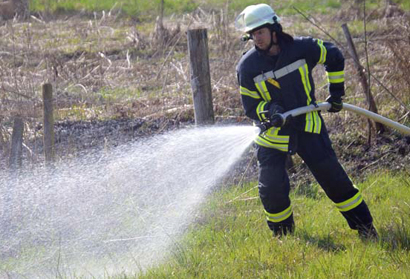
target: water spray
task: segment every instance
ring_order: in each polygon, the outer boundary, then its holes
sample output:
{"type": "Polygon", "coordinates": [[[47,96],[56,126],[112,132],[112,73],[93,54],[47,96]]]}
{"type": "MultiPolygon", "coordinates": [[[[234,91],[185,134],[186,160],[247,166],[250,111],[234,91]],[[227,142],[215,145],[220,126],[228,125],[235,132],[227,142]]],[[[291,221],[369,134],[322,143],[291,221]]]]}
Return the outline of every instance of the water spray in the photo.
{"type": "MultiPolygon", "coordinates": [[[[410,135],[410,128],[404,125],[385,117],[362,108],[349,104],[343,103],[343,109],[363,116],[390,127],[393,128],[406,135],[410,135]]],[[[294,109],[286,112],[282,114],[276,114],[281,118],[282,122],[280,126],[284,126],[290,117],[294,117],[314,111],[327,111],[331,108],[331,104],[327,102],[323,102],[318,104],[314,104],[294,109]]],[[[270,127],[265,123],[258,126],[262,132],[270,127]]]]}
{"type": "Polygon", "coordinates": [[[256,131],[255,127],[234,125],[190,128],[174,131],[103,151],[89,151],[82,156],[59,162],[52,171],[41,168],[23,170],[15,177],[9,177],[7,173],[0,172],[0,278],[18,279],[23,278],[41,279],[46,278],[102,278],[136,273],[158,263],[168,255],[179,238],[199,213],[200,206],[214,186],[218,185],[252,143],[256,131]]]}

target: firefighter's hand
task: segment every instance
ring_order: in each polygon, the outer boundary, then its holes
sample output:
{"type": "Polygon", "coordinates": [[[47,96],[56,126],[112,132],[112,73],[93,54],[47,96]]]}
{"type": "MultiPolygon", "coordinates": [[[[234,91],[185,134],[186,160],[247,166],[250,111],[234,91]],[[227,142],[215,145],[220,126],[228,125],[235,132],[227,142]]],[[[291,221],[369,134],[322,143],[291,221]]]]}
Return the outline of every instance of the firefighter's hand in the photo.
{"type": "Polygon", "coordinates": [[[285,111],[283,107],[275,103],[271,103],[269,107],[269,118],[270,118],[274,115],[279,113],[283,113],[285,111]]]}
{"type": "Polygon", "coordinates": [[[282,127],[284,123],[282,122],[284,122],[282,118],[279,114],[283,113],[285,111],[284,108],[276,103],[271,103],[269,107],[269,121],[271,126],[278,127],[282,127]]]}
{"type": "Polygon", "coordinates": [[[280,115],[282,114],[277,113],[275,114],[273,114],[270,118],[270,122],[271,126],[276,127],[281,127],[283,126],[285,121],[284,122],[284,118],[280,115]]]}
{"type": "Polygon", "coordinates": [[[343,102],[341,97],[339,97],[329,96],[326,100],[327,102],[331,104],[331,108],[327,111],[329,112],[336,113],[343,109],[343,102]]]}

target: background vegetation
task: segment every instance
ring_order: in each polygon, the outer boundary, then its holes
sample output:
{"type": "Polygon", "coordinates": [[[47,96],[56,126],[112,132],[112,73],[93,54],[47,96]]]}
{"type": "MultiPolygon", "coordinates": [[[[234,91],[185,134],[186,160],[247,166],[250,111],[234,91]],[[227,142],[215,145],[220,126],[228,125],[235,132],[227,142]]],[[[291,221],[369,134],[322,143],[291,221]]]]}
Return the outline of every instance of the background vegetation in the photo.
{"type": "MultiPolygon", "coordinates": [[[[82,0],[77,1],[65,0],[55,1],[51,0],[31,0],[31,10],[38,12],[71,12],[86,11],[91,12],[116,9],[121,11],[127,15],[136,18],[145,18],[149,17],[154,18],[158,15],[159,7],[162,0],[156,0],[152,1],[146,0],[82,0]]],[[[193,12],[196,9],[200,7],[206,10],[211,10],[228,9],[231,14],[241,10],[248,5],[255,4],[255,1],[249,0],[232,0],[228,1],[206,0],[165,0],[165,11],[167,15],[193,12]]],[[[329,0],[321,0],[305,1],[297,0],[283,1],[261,0],[256,3],[266,3],[272,5],[282,15],[288,15],[296,13],[290,7],[294,5],[301,9],[314,11],[316,13],[322,13],[343,7],[343,1],[329,0]]],[[[386,0],[369,0],[365,2],[369,9],[375,9],[386,3],[386,0]]],[[[398,4],[406,10],[410,7],[408,1],[402,0],[388,1],[388,2],[398,4]]],[[[361,1],[355,1],[357,4],[361,1]]]]}
{"type": "MultiPolygon", "coordinates": [[[[82,150],[95,146],[118,145],[121,141],[138,139],[145,135],[159,132],[193,122],[189,66],[187,55],[186,32],[189,28],[206,27],[208,31],[213,98],[217,122],[250,123],[243,114],[235,76],[235,66],[243,51],[251,48],[251,43],[241,43],[241,34],[233,29],[234,18],[246,5],[256,3],[249,0],[218,1],[214,0],[165,0],[165,16],[162,29],[157,17],[160,11],[160,0],[134,0],[81,0],[77,1],[32,0],[29,5],[33,16],[26,20],[0,21],[0,169],[6,172],[13,121],[17,115],[25,121],[24,144],[24,164],[32,166],[43,164],[41,84],[48,82],[53,84],[55,100],[57,155],[59,159],[74,156],[82,150]],[[98,133],[108,126],[113,132],[98,133]]],[[[296,156],[291,174],[298,226],[295,236],[282,240],[272,239],[263,221],[254,182],[217,192],[184,240],[176,244],[167,264],[147,272],[144,278],[410,278],[409,263],[409,139],[393,131],[380,135],[372,134],[369,141],[367,120],[343,112],[336,115],[324,115],[335,146],[345,167],[362,189],[375,215],[382,238],[379,243],[362,243],[344,222],[309,176],[303,163],[296,156]],[[383,174],[372,176],[364,182],[373,173],[383,174]]],[[[346,1],[320,0],[306,1],[292,0],[288,1],[261,1],[272,5],[281,17],[285,30],[294,35],[308,35],[335,42],[346,54],[346,102],[363,107],[367,106],[340,24],[348,23],[362,63],[372,75],[369,80],[380,114],[409,125],[410,89],[410,2],[403,0],[346,1]],[[314,24],[308,21],[292,7],[300,9],[314,24]]],[[[315,69],[318,100],[324,100],[328,93],[323,68],[315,69]]]]}

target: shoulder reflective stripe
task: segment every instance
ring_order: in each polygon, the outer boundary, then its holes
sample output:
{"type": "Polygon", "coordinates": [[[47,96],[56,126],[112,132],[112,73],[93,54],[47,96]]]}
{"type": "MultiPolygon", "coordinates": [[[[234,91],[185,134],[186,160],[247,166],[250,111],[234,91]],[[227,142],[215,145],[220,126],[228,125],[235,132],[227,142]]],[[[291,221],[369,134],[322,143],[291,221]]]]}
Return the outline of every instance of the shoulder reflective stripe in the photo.
{"type": "Polygon", "coordinates": [[[305,59],[300,59],[274,72],[274,76],[278,79],[296,70],[300,67],[306,65],[307,65],[305,59]]]}
{"type": "Polygon", "coordinates": [[[257,91],[252,91],[247,89],[247,88],[240,86],[240,94],[251,97],[255,99],[260,99],[260,96],[257,91]]]}
{"type": "Polygon", "coordinates": [[[260,93],[263,99],[268,102],[271,101],[270,93],[269,92],[266,86],[266,85],[265,81],[262,81],[258,83],[255,83],[255,85],[260,93]]]}
{"type": "Polygon", "coordinates": [[[259,145],[264,147],[277,149],[284,152],[288,152],[288,144],[276,144],[269,141],[265,139],[260,136],[259,136],[254,139],[254,142],[259,145]]]}
{"type": "Polygon", "coordinates": [[[279,143],[283,143],[288,144],[289,142],[289,136],[285,135],[279,135],[278,133],[280,130],[280,128],[273,127],[269,129],[262,134],[262,137],[270,141],[276,142],[279,143]]]}
{"type": "Polygon", "coordinates": [[[327,76],[327,81],[330,83],[340,83],[345,81],[344,75],[344,71],[340,71],[338,72],[326,72],[327,76]]]}
{"type": "Polygon", "coordinates": [[[266,114],[262,112],[265,111],[265,105],[268,103],[264,101],[262,101],[262,103],[261,101],[257,107],[256,112],[260,121],[265,121],[267,119],[265,115],[266,114]]]}
{"type": "Polygon", "coordinates": [[[336,207],[341,211],[343,212],[351,210],[355,208],[360,205],[360,204],[363,200],[361,193],[362,192],[358,192],[356,195],[349,199],[345,201],[340,203],[336,203],[336,207]]]}
{"type": "Polygon", "coordinates": [[[320,48],[320,57],[318,62],[316,63],[320,64],[324,64],[326,61],[327,50],[325,46],[323,45],[323,41],[319,39],[318,42],[317,42],[320,48]]]}
{"type": "Polygon", "coordinates": [[[270,213],[265,210],[264,211],[267,220],[275,223],[283,221],[290,217],[293,211],[291,206],[288,207],[288,208],[281,212],[277,213],[270,213]]]}

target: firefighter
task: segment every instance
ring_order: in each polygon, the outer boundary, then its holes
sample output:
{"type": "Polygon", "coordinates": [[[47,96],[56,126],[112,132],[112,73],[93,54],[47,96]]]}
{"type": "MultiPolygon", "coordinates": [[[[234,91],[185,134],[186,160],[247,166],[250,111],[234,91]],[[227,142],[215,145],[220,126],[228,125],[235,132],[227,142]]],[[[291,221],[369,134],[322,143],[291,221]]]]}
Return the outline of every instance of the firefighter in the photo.
{"type": "Polygon", "coordinates": [[[280,236],[293,232],[295,227],[291,202],[289,197],[290,185],[285,165],[288,154],[298,154],[307,165],[317,181],[347,221],[351,229],[358,231],[360,237],[368,239],[377,239],[377,233],[373,225],[373,219],[359,189],[354,186],[338,160],[330,141],[326,127],[320,112],[311,112],[294,118],[282,127],[277,114],[300,107],[315,104],[315,86],[312,77],[312,70],[318,64],[323,64],[327,75],[329,95],[326,101],[332,105],[328,112],[338,112],[342,109],[344,92],[344,58],[340,50],[331,43],[309,37],[293,37],[282,30],[280,19],[269,5],[259,4],[246,7],[236,19],[235,27],[246,34],[247,38],[253,40],[255,46],[243,55],[236,68],[242,102],[246,115],[259,124],[268,124],[268,128],[257,136],[255,140],[259,169],[259,192],[269,228],[273,231],[274,236],[280,236]]]}

